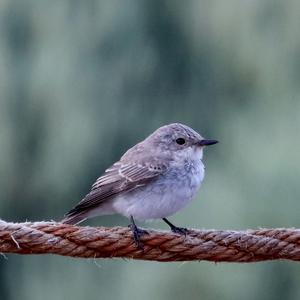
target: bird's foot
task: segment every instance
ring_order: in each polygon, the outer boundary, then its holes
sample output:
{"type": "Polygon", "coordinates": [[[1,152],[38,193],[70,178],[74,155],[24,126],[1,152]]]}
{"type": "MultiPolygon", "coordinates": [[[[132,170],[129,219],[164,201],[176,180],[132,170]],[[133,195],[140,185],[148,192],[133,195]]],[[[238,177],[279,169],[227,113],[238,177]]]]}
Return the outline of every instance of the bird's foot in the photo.
{"type": "Polygon", "coordinates": [[[162,220],[169,225],[170,228],[172,232],[180,234],[186,235],[191,232],[190,231],[190,230],[186,228],[178,227],[171,223],[168,219],[164,218],[162,220]]]}
{"type": "Polygon", "coordinates": [[[142,250],[144,245],[141,240],[141,236],[145,234],[149,234],[148,231],[141,229],[134,225],[130,224],[129,227],[131,230],[133,234],[133,238],[136,246],[142,250]]]}
{"type": "Polygon", "coordinates": [[[140,249],[143,249],[143,245],[144,246],[141,240],[141,236],[145,234],[149,234],[150,233],[146,230],[141,229],[137,227],[132,217],[131,219],[131,224],[127,226],[131,229],[131,230],[133,234],[133,238],[136,246],[140,249]]]}
{"type": "Polygon", "coordinates": [[[175,233],[181,234],[183,235],[187,235],[190,231],[189,229],[180,227],[173,226],[172,228],[171,226],[171,231],[175,233]]]}

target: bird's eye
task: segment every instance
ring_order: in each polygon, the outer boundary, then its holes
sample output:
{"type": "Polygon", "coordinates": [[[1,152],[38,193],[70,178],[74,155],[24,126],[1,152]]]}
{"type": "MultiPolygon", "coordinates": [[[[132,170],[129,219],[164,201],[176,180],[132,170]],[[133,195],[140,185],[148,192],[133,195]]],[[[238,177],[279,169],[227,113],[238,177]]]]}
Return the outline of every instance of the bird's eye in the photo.
{"type": "Polygon", "coordinates": [[[185,144],[185,139],[183,138],[177,138],[176,141],[177,144],[181,145],[185,144]]]}

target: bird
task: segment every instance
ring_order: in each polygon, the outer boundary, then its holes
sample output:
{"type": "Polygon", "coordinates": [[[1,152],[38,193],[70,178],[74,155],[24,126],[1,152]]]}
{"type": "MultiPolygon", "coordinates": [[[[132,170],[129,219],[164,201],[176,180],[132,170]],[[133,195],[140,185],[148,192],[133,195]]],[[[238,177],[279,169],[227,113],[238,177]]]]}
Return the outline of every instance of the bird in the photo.
{"type": "Polygon", "coordinates": [[[161,219],[168,224],[172,231],[179,234],[188,234],[188,229],[175,226],[167,218],[185,207],[195,196],[204,178],[205,168],[202,160],[204,147],[216,144],[218,140],[205,139],[197,132],[188,126],[180,123],[172,123],[159,128],[142,141],[131,148],[116,162],[110,167],[106,169],[103,175],[99,177],[92,186],[90,191],[76,206],[67,213],[61,223],[70,224],[78,224],[86,219],[102,215],[120,214],[130,219],[130,226],[135,244],[142,248],[141,236],[148,232],[136,226],[135,220],[143,221],[151,219],[161,219]]]}

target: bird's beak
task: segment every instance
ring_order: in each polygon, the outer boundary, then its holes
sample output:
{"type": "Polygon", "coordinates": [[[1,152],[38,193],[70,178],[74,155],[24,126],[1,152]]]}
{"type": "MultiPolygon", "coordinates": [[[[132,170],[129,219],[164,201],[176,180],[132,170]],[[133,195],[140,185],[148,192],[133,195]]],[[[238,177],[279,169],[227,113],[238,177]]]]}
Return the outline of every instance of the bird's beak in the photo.
{"type": "Polygon", "coordinates": [[[218,141],[216,140],[204,139],[200,141],[197,143],[199,146],[208,146],[213,145],[218,143],[218,141]]]}

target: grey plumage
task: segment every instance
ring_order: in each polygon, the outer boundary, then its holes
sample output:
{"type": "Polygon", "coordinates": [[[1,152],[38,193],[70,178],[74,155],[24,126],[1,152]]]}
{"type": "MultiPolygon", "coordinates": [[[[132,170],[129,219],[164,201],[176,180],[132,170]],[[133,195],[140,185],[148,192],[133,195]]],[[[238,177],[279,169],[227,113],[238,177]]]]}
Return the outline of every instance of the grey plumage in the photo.
{"type": "MultiPolygon", "coordinates": [[[[201,161],[202,155],[202,149],[205,144],[201,145],[200,142],[206,141],[197,132],[185,125],[176,123],[161,127],[143,141],[139,143],[130,149],[122,156],[120,160],[107,169],[103,175],[96,180],[88,194],[72,209],[67,213],[65,219],[61,222],[72,224],[78,223],[89,217],[109,213],[120,213],[128,217],[134,217],[142,219],[161,217],[167,216],[180,208],[193,197],[195,192],[199,188],[204,175],[204,167],[201,161]],[[175,190],[177,184],[182,185],[183,191],[175,190]],[[179,144],[179,139],[183,139],[185,144],[179,144]],[[169,203],[162,203],[158,201],[164,201],[169,203]],[[164,195],[169,192],[170,196],[164,195]],[[173,203],[169,201],[178,201],[173,203]]],[[[214,144],[217,141],[209,141],[214,144]]]]}

